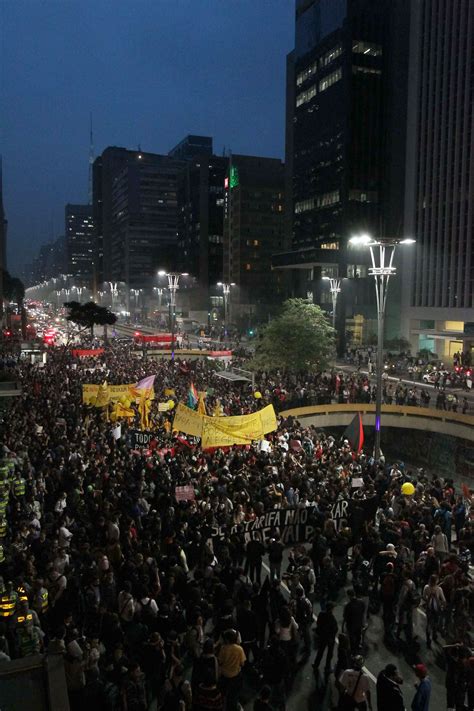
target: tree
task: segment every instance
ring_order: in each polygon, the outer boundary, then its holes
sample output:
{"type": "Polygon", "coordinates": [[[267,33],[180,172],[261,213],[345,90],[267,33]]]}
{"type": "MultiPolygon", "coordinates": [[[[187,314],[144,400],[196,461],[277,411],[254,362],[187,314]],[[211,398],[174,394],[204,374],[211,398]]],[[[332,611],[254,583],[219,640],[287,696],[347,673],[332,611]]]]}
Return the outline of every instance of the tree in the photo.
{"type": "Polygon", "coordinates": [[[93,302],[89,302],[82,304],[76,301],[65,302],[64,305],[69,311],[67,320],[85,328],[90,328],[92,338],[94,334],[94,325],[103,325],[106,329],[107,325],[112,325],[116,323],[117,319],[116,315],[104,307],[98,305],[93,302]]]}
{"type": "Polygon", "coordinates": [[[278,369],[296,373],[300,372],[325,369],[334,355],[335,339],[334,329],[330,326],[324,313],[319,306],[314,305],[302,299],[289,299],[283,305],[281,314],[265,326],[259,343],[256,348],[255,355],[251,362],[251,368],[256,369],[273,371],[278,369]]]}

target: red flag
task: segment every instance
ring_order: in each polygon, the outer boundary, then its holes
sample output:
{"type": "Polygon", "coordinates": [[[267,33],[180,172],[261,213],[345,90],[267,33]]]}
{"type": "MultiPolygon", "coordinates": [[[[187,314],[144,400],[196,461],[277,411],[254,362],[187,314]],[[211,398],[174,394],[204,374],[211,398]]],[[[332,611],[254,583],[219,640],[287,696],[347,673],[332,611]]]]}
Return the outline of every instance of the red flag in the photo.
{"type": "Polygon", "coordinates": [[[348,440],[354,452],[358,453],[362,450],[364,441],[364,433],[361,414],[357,413],[344,432],[343,438],[348,440]]]}

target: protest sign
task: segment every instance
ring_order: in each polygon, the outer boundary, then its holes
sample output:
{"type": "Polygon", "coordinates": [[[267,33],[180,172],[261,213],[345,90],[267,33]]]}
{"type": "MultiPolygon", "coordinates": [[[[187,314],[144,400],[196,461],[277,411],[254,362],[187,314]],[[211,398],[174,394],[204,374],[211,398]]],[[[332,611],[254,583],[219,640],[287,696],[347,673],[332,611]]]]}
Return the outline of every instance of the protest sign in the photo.
{"type": "Polygon", "coordinates": [[[133,449],[149,448],[152,441],[155,439],[156,435],[154,432],[149,431],[133,430],[129,430],[128,434],[129,440],[129,446],[133,449]]]}
{"type": "MultiPolygon", "coordinates": [[[[244,538],[246,542],[252,539],[256,539],[266,543],[276,534],[280,537],[281,542],[286,545],[311,541],[316,527],[320,522],[320,513],[314,505],[302,508],[275,509],[268,511],[254,520],[230,528],[226,526],[216,526],[212,528],[211,536],[223,540],[228,539],[230,535],[238,530],[243,530],[244,538]]],[[[333,503],[330,507],[330,517],[334,522],[336,530],[340,529],[342,521],[346,521],[355,534],[361,522],[374,517],[376,506],[376,497],[372,499],[341,499],[333,503]]]]}
{"type": "Polygon", "coordinates": [[[188,485],[186,486],[175,486],[175,497],[177,501],[184,501],[195,500],[195,492],[193,486],[188,485]]]}

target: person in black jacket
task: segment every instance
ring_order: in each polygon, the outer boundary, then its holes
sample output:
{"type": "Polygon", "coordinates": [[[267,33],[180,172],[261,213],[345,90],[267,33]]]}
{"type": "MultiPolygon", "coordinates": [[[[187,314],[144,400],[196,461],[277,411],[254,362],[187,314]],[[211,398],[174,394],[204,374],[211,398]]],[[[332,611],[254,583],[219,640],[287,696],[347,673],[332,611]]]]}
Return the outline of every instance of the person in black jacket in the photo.
{"type": "Polygon", "coordinates": [[[265,548],[261,541],[252,539],[247,543],[246,550],[245,574],[248,574],[251,581],[255,581],[261,584],[261,580],[262,558],[265,552],[265,548]]]}
{"type": "Polygon", "coordinates": [[[378,711],[404,711],[404,700],[400,686],[403,682],[395,664],[388,664],[378,675],[376,686],[377,700],[377,705],[378,711]]]}
{"type": "Polygon", "coordinates": [[[338,631],[338,624],[333,612],[334,607],[333,603],[328,602],[325,611],[321,611],[318,616],[316,625],[317,645],[317,653],[313,665],[315,672],[318,669],[325,651],[327,649],[325,668],[326,676],[330,671],[336,636],[338,631]]]}
{"type": "Polygon", "coordinates": [[[365,619],[365,604],[354,590],[349,589],[347,592],[349,599],[344,608],[343,615],[343,627],[347,628],[347,633],[349,637],[352,655],[360,654],[362,635],[365,619]]]}

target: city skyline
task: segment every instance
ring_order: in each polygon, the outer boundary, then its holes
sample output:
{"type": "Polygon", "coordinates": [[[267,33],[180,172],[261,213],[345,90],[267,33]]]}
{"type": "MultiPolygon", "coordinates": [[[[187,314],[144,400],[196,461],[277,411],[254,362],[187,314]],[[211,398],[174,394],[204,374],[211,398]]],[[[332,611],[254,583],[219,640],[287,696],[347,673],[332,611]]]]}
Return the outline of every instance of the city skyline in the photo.
{"type": "Polygon", "coordinates": [[[15,273],[36,254],[41,245],[63,234],[64,204],[88,202],[89,114],[93,115],[95,156],[111,145],[166,154],[188,132],[214,136],[216,154],[228,151],[284,158],[285,57],[293,42],[293,4],[283,0],[255,4],[247,1],[223,7],[218,2],[210,1],[196,9],[195,3],[185,0],[172,6],[167,3],[113,6],[108,2],[35,5],[31,2],[3,3],[1,11],[3,35],[1,92],[4,118],[0,151],[3,157],[5,215],[9,222],[8,245],[8,267],[15,273]]]}

